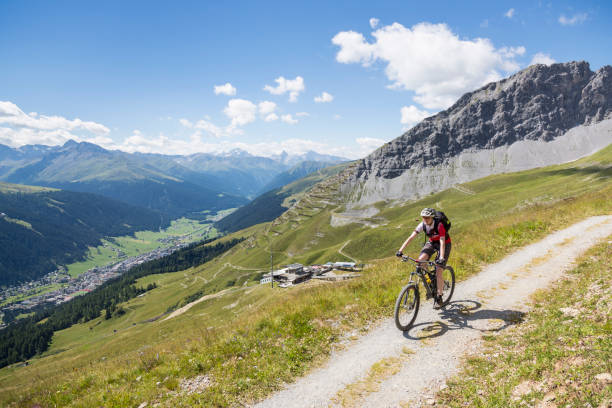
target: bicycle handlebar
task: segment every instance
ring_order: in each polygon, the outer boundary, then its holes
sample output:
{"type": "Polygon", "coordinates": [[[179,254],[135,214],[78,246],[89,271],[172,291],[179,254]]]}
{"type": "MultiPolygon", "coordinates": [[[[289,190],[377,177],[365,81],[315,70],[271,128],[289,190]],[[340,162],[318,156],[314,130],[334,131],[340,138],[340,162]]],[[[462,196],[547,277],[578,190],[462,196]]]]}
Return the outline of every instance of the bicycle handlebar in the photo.
{"type": "Polygon", "coordinates": [[[405,255],[401,255],[403,256],[401,258],[403,262],[407,262],[409,260],[413,261],[414,263],[421,264],[427,264],[432,265],[435,263],[433,262],[428,260],[426,261],[420,261],[418,260],[405,255]]]}

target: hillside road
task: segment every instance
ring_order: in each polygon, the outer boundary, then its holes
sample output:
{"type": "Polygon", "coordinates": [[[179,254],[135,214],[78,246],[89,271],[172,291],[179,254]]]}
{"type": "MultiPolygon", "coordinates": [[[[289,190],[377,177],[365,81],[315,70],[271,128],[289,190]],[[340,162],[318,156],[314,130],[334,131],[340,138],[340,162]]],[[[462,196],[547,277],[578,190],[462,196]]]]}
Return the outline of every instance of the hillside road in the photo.
{"type": "Polygon", "coordinates": [[[259,408],[268,407],[330,407],[341,406],[342,397],[347,389],[364,380],[373,365],[384,359],[391,359],[401,364],[397,372],[376,385],[353,397],[349,405],[363,407],[391,407],[427,405],[428,401],[445,383],[448,378],[459,371],[463,356],[479,352],[483,335],[499,332],[520,322],[522,315],[530,309],[530,295],[539,289],[546,288],[572,267],[577,258],[589,248],[612,234],[612,215],[588,218],[569,227],[551,234],[540,241],[520,249],[494,264],[488,265],[478,274],[457,284],[452,302],[441,310],[434,310],[432,300],[423,301],[414,326],[410,331],[403,333],[397,329],[391,316],[375,326],[367,333],[340,351],[334,352],[328,362],[255,406],[259,408]]]}

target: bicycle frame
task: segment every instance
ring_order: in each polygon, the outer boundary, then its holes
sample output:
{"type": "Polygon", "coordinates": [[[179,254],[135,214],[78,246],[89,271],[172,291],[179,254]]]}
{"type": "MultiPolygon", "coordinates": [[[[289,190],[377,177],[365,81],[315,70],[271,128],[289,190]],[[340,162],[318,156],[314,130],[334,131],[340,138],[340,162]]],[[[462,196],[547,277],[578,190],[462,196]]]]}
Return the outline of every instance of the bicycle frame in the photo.
{"type": "Polygon", "coordinates": [[[411,272],[409,284],[419,283],[414,278],[415,275],[419,277],[423,284],[425,288],[427,293],[427,297],[433,297],[435,289],[436,281],[436,264],[431,261],[420,261],[416,259],[406,256],[402,256],[402,261],[406,262],[409,260],[413,262],[416,266],[415,270],[411,272]]]}

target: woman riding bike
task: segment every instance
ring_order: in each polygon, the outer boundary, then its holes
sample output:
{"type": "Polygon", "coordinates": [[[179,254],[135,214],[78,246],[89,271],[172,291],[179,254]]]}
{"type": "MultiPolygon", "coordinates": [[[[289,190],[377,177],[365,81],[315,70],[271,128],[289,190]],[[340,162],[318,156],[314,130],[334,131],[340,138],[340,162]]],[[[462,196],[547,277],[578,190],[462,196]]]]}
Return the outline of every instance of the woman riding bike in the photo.
{"type": "Polygon", "coordinates": [[[435,261],[436,265],[436,277],[437,285],[436,303],[438,308],[442,306],[443,302],[442,298],[443,282],[443,276],[442,272],[451,250],[451,239],[443,223],[435,221],[434,218],[436,211],[432,208],[424,208],[421,212],[422,222],[418,225],[402,245],[396,255],[401,258],[403,251],[410,242],[421,232],[425,233],[429,239],[424,245],[418,258],[419,261],[428,261],[435,251],[439,254],[435,261]]]}

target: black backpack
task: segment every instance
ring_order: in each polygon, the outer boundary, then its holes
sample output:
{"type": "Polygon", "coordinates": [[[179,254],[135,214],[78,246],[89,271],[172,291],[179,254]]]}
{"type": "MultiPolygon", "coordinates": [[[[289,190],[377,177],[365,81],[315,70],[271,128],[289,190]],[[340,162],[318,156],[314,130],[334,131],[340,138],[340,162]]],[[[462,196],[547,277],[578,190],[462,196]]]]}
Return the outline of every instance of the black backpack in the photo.
{"type": "MultiPolygon", "coordinates": [[[[444,212],[436,210],[433,218],[434,220],[434,226],[432,235],[436,235],[434,234],[438,232],[438,226],[441,222],[444,226],[447,232],[451,229],[452,223],[444,213],[444,212]]],[[[423,232],[425,232],[426,237],[427,235],[425,225],[423,225],[423,232]]]]}

